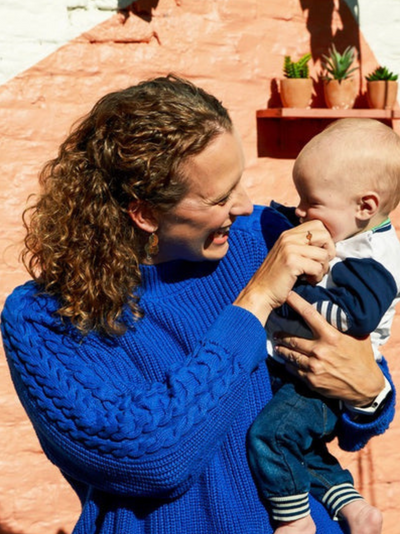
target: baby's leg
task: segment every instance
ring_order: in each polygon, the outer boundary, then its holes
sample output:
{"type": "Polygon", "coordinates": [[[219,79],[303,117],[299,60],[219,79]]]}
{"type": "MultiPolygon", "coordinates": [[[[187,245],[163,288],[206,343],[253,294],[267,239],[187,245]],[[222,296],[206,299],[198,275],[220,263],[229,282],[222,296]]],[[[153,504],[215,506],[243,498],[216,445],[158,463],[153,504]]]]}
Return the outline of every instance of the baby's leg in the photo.
{"type": "MultiPolygon", "coordinates": [[[[346,505],[340,510],[339,515],[342,518],[347,522],[351,534],[382,534],[382,526],[383,520],[381,512],[376,508],[369,504],[364,499],[359,499],[354,501],[353,501],[346,505]]],[[[279,534],[286,534],[283,532],[279,534]]]]}
{"type": "Polygon", "coordinates": [[[351,483],[344,483],[333,487],[328,490],[322,500],[332,517],[339,519],[344,519],[348,525],[350,534],[381,534],[382,530],[382,515],[380,511],[365,501],[363,497],[357,491],[351,483]]]}

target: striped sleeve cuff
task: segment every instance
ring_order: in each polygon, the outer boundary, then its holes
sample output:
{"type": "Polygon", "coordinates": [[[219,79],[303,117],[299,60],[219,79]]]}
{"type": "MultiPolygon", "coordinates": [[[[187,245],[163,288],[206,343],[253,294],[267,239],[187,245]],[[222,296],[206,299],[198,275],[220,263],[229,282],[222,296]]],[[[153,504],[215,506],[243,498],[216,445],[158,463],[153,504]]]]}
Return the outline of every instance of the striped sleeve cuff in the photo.
{"type": "Polygon", "coordinates": [[[310,514],[309,497],[309,493],[303,493],[303,494],[279,497],[269,497],[269,502],[271,507],[273,519],[279,522],[286,522],[298,520],[310,514]]]}

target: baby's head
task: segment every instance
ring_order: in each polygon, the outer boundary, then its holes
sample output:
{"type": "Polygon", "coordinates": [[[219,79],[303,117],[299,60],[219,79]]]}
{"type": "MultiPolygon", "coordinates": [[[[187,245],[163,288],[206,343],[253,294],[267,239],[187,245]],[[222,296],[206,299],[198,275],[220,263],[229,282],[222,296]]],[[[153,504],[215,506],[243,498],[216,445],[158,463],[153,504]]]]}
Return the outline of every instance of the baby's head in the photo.
{"type": "Polygon", "coordinates": [[[302,221],[317,219],[322,221],[330,232],[335,243],[365,230],[370,229],[383,222],[400,201],[400,137],[389,127],[378,121],[371,119],[342,119],[333,123],[315,137],[303,148],[295,162],[293,170],[293,179],[300,198],[296,213],[302,221]]]}

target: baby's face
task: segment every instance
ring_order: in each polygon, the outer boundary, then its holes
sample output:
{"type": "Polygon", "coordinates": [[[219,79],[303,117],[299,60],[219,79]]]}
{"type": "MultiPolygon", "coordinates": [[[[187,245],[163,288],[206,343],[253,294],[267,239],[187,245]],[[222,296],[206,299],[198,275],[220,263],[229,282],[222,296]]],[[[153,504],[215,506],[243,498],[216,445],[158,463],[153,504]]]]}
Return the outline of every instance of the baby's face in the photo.
{"type": "Polygon", "coordinates": [[[351,188],[338,173],[336,180],[332,178],[332,173],[328,171],[327,167],[318,155],[309,155],[304,163],[295,166],[293,176],[294,183],[300,198],[296,213],[301,222],[312,220],[321,220],[330,233],[334,242],[343,240],[359,232],[356,216],[358,203],[358,197],[353,193],[351,188]]]}

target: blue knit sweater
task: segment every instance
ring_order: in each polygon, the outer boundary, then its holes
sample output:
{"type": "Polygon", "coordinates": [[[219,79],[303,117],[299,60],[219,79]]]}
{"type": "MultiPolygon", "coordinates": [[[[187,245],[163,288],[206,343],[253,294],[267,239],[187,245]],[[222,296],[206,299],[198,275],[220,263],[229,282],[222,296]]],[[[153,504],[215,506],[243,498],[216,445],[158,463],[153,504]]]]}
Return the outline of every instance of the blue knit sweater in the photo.
{"type": "MultiPolygon", "coordinates": [[[[73,534],[256,534],[272,532],[268,516],[257,495],[246,460],[246,431],[271,395],[266,365],[266,342],[264,328],[252,314],[231,304],[265,257],[268,248],[286,224],[282,216],[270,209],[256,208],[252,216],[237,219],[231,231],[229,253],[219,262],[190,263],[178,261],[154,266],[143,266],[143,294],[141,303],[146,316],[135,324],[132,320],[127,333],[110,341],[92,333],[82,339],[69,324],[64,326],[55,312],[58,306],[55,299],[45,294],[32,282],[17,288],[7,300],[2,316],[2,332],[9,365],[16,389],[48,458],[57,465],[82,500],[82,512],[73,534]]],[[[377,420],[367,425],[357,425],[344,415],[342,442],[347,449],[358,449],[373,435],[383,432],[393,416],[394,399],[377,420]]],[[[333,534],[342,532],[338,524],[330,520],[321,505],[312,500],[312,510],[318,534],[333,534]]]]}

